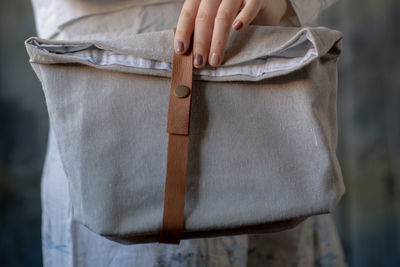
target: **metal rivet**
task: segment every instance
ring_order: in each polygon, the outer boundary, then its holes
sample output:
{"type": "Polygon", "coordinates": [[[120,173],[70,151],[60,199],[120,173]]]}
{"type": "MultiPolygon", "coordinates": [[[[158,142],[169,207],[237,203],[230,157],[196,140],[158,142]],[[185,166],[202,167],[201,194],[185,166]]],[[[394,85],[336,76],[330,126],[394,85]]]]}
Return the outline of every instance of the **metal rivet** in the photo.
{"type": "Polygon", "coordinates": [[[187,97],[190,93],[190,89],[187,86],[183,85],[179,85],[175,87],[174,91],[174,95],[179,98],[183,98],[187,97]]]}

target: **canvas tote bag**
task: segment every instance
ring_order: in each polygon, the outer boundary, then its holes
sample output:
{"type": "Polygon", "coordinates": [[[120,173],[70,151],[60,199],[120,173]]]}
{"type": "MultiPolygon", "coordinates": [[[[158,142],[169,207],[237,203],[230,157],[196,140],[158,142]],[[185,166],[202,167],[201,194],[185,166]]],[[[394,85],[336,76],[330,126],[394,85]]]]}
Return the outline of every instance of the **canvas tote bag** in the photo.
{"type": "Polygon", "coordinates": [[[335,151],[337,144],[336,100],[337,88],[337,59],[341,50],[341,33],[327,28],[289,28],[250,25],[240,32],[230,32],[224,60],[221,66],[193,69],[192,54],[178,55],[173,52],[174,29],[127,35],[123,39],[79,41],[58,41],[30,38],[25,42],[31,64],[42,84],[51,123],[55,132],[64,169],[68,179],[74,219],[100,235],[122,243],[164,242],[178,244],[181,239],[281,231],[295,226],[309,216],[332,212],[345,190],[335,151]]]}

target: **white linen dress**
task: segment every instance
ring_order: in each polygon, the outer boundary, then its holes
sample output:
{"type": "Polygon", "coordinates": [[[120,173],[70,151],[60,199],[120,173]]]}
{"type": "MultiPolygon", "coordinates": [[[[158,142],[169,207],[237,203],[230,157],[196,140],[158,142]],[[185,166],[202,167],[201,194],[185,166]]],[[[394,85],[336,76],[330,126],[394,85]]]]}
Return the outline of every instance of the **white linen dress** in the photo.
{"type": "MultiPolygon", "coordinates": [[[[204,239],[182,240],[179,246],[155,243],[151,244],[123,245],[111,241],[94,233],[72,220],[72,213],[67,181],[60,158],[55,136],[50,124],[48,146],[42,179],[42,238],[44,266],[70,267],[75,266],[95,267],[112,266],[122,267],[129,266],[208,266],[213,267],[236,266],[280,266],[346,266],[342,248],[331,215],[323,215],[311,217],[293,229],[275,234],[230,236],[204,239]]],[[[128,32],[138,32],[171,29],[175,26],[184,0],[37,0],[32,0],[39,37],[53,39],[84,39],[86,34],[96,34],[100,37],[110,37],[110,32],[114,33],[113,38],[128,32]]],[[[298,17],[294,19],[303,25],[307,25],[313,22],[321,10],[329,6],[335,0],[291,0],[298,17]]]]}

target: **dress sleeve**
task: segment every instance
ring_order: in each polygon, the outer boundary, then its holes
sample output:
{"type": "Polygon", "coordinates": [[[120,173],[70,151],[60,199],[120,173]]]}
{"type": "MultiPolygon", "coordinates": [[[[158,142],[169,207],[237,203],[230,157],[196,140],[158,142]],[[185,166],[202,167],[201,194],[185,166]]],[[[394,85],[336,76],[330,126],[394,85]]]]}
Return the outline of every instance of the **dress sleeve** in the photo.
{"type": "Polygon", "coordinates": [[[327,8],[332,4],[338,0],[288,0],[291,4],[294,12],[297,16],[298,21],[300,25],[304,25],[307,26],[313,24],[320,14],[322,10],[323,10],[327,8]]]}

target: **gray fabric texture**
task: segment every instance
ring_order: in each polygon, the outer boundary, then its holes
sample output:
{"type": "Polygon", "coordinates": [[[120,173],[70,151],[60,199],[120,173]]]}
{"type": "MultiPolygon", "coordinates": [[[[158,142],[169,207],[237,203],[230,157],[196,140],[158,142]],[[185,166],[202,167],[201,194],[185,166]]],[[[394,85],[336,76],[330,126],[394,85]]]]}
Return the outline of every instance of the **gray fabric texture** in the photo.
{"type": "Polygon", "coordinates": [[[111,12],[115,12],[134,7],[163,3],[183,3],[185,0],[32,0],[32,3],[35,14],[36,26],[38,34],[46,38],[53,38],[59,34],[63,29],[65,27],[77,20],[84,17],[89,17],[98,14],[103,14],[111,12]]]}
{"type": "MultiPolygon", "coordinates": [[[[172,3],[174,2],[183,4],[184,0],[32,0],[33,8],[35,12],[35,16],[36,24],[39,35],[48,38],[52,38],[61,33],[65,27],[82,17],[89,17],[98,14],[103,14],[109,12],[115,12],[134,7],[162,3],[172,3]]],[[[324,10],[338,0],[289,0],[297,16],[296,23],[309,26],[313,24],[322,10],[324,10]]],[[[283,21],[282,25],[292,24],[288,21],[283,21]]]]}
{"type": "Polygon", "coordinates": [[[315,21],[321,13],[323,11],[336,2],[338,0],[289,0],[294,10],[301,25],[305,25],[310,26],[316,23],[315,22],[315,21]]]}
{"type": "MultiPolygon", "coordinates": [[[[345,191],[335,151],[337,135],[336,115],[337,59],[340,53],[341,33],[325,28],[285,28],[261,26],[250,26],[239,34],[233,33],[229,38],[223,66],[195,73],[194,77],[189,160],[185,210],[186,226],[183,238],[190,238],[245,233],[254,228],[258,232],[269,232],[291,227],[305,217],[332,211],[345,191]],[[245,74],[226,74],[222,69],[236,66],[245,74]],[[264,68],[261,75],[246,74],[258,64],[264,68]],[[272,61],[274,68],[269,67],[272,61]]],[[[168,66],[172,60],[172,49],[173,31],[169,30],[127,35],[122,39],[67,41],[53,41],[35,38],[27,40],[26,45],[33,67],[42,83],[52,124],[56,134],[62,162],[68,179],[74,218],[95,232],[121,242],[137,243],[157,241],[161,225],[168,135],[165,130],[167,114],[171,72],[168,66]],[[126,58],[141,58],[146,63],[139,68],[126,58]],[[144,67],[150,63],[160,63],[164,69],[144,67]]]]}

